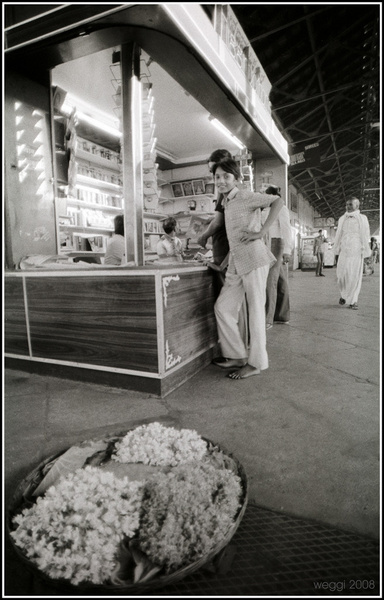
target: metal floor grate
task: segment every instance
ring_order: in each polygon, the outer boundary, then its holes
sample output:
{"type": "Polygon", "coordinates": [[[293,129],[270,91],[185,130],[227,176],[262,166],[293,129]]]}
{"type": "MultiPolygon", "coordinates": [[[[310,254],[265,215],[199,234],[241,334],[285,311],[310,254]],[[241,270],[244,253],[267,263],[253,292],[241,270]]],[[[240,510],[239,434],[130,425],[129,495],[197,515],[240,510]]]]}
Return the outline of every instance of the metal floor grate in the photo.
{"type": "MultiPolygon", "coordinates": [[[[155,589],[151,592],[145,591],[144,596],[205,596],[231,597],[236,596],[319,596],[380,596],[380,549],[378,541],[314,522],[271,511],[250,502],[243,518],[220,563],[220,573],[211,568],[204,568],[174,584],[155,589]]],[[[24,594],[43,596],[50,595],[61,596],[57,588],[51,590],[34,576],[21,571],[18,565],[11,565],[8,580],[8,592],[13,596],[11,588],[17,583],[19,595],[22,585],[24,594]],[[12,577],[14,569],[18,569],[16,580],[12,577]]],[[[140,595],[131,592],[130,596],[140,595]]],[[[114,593],[115,596],[124,594],[114,593]]]]}
{"type": "Polygon", "coordinates": [[[291,595],[320,596],[330,595],[371,596],[380,596],[379,574],[380,570],[379,542],[371,539],[323,525],[264,509],[250,503],[239,527],[231,542],[230,546],[235,553],[229,570],[222,574],[201,570],[174,584],[154,591],[153,595],[206,596],[243,596],[268,595],[287,596],[291,595]]]}

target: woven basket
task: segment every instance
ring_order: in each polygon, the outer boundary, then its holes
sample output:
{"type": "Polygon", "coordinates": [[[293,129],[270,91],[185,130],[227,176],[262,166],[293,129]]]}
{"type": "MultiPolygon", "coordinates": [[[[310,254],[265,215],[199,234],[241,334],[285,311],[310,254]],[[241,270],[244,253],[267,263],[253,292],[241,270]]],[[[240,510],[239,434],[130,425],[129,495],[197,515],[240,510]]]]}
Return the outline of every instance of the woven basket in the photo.
{"type": "MultiPolygon", "coordinates": [[[[242,496],[240,500],[240,507],[230,528],[223,539],[211,549],[209,553],[197,560],[175,571],[171,574],[156,576],[149,581],[122,585],[82,583],[76,586],[63,579],[53,579],[38,569],[34,563],[29,560],[15,543],[9,534],[14,528],[12,521],[14,515],[18,513],[27,505],[25,499],[30,497],[44,477],[43,470],[48,464],[58,459],[65,451],[58,453],[47,458],[43,461],[21,481],[16,490],[7,514],[7,532],[12,545],[17,555],[27,568],[43,582],[64,592],[66,590],[72,594],[93,594],[108,593],[115,594],[146,591],[174,583],[191,574],[212,561],[228,544],[235,533],[244,515],[248,500],[248,488],[247,479],[244,469],[238,460],[231,454],[218,445],[203,437],[206,442],[209,450],[216,449],[222,452],[235,463],[242,485],[242,496]]],[[[128,433],[124,432],[104,439],[108,441],[118,441],[128,433]]]]}

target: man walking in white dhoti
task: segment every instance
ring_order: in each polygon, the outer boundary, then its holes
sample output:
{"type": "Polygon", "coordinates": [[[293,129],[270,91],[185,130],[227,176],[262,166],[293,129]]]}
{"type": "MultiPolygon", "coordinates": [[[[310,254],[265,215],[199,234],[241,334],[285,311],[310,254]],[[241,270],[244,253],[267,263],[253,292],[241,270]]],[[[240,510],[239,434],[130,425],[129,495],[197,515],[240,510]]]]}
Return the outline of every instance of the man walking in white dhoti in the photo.
{"type": "Polygon", "coordinates": [[[361,214],[359,209],[360,201],[356,198],[352,198],[346,202],[346,213],[340,217],[334,243],[334,250],[336,257],[338,254],[337,269],[336,273],[340,294],[339,304],[342,305],[348,304],[351,309],[358,310],[358,304],[357,304],[362,282],[364,262],[365,258],[370,256],[371,252],[369,243],[370,239],[370,232],[369,223],[367,217],[361,214]]]}

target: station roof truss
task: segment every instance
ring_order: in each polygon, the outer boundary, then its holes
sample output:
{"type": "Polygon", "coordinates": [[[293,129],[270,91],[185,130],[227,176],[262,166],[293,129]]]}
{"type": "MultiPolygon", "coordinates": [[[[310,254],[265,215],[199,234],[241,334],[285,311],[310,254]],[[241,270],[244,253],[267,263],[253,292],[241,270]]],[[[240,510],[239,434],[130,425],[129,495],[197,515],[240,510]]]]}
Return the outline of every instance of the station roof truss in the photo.
{"type": "Polygon", "coordinates": [[[273,117],[288,143],[290,156],[300,153],[306,146],[318,143],[319,160],[317,164],[299,163],[288,167],[289,181],[313,207],[321,217],[333,217],[337,220],[345,211],[346,200],[354,196],[360,199],[360,210],[366,214],[373,230],[380,220],[380,174],[379,161],[380,133],[380,4],[348,4],[282,4],[233,4],[231,7],[272,85],[270,96],[273,117]]]}

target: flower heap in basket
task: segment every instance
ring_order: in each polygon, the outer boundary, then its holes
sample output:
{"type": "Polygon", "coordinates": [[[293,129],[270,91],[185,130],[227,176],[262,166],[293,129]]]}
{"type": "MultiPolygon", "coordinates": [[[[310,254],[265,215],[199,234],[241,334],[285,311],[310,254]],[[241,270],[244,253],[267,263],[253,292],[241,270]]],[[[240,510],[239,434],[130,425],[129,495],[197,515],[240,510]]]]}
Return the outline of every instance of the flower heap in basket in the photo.
{"type": "Polygon", "coordinates": [[[13,516],[11,536],[14,544],[31,563],[51,579],[66,580],[72,584],[96,584],[126,586],[145,582],[177,572],[212,552],[228,535],[246,501],[246,491],[235,461],[210,442],[202,438],[194,431],[186,429],[178,430],[155,422],[130,431],[125,435],[115,436],[99,442],[85,442],[72,448],[44,466],[22,494],[22,504],[13,516]]]}

